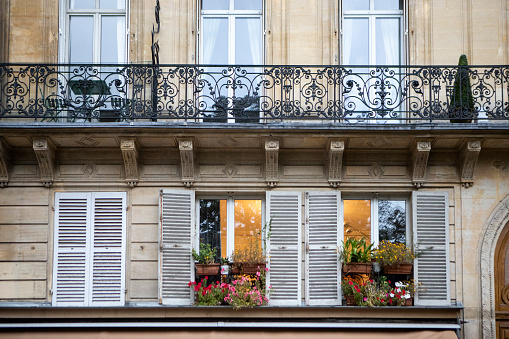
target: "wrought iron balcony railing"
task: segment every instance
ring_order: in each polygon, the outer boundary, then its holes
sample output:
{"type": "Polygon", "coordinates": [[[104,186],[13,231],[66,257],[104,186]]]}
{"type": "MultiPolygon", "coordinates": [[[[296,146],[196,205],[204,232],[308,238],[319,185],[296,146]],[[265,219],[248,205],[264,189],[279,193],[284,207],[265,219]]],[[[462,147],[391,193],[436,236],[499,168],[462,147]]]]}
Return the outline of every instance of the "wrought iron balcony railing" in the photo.
{"type": "Polygon", "coordinates": [[[315,122],[354,123],[363,122],[402,123],[450,121],[460,122],[509,121],[509,66],[313,66],[266,66],[142,65],[42,65],[0,64],[0,123],[18,122],[22,119],[39,122],[114,122],[146,120],[213,123],[224,122],[266,123],[275,122],[315,122]]]}

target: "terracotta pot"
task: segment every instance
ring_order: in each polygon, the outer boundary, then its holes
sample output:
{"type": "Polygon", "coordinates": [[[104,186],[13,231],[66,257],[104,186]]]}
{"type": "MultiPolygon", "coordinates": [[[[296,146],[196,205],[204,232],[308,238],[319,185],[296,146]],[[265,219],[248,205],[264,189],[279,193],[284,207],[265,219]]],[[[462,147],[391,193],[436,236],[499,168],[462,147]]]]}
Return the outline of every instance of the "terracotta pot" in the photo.
{"type": "Polygon", "coordinates": [[[402,306],[412,306],[413,304],[413,298],[409,298],[405,300],[405,304],[402,306]]]}
{"type": "Polygon", "coordinates": [[[356,302],[354,295],[345,295],[346,302],[347,306],[355,306],[357,305],[356,302]]]}
{"type": "Polygon", "coordinates": [[[371,274],[372,266],[372,262],[367,262],[369,263],[343,263],[343,267],[342,270],[344,274],[367,274],[367,275],[371,274]]]}
{"type": "Polygon", "coordinates": [[[230,270],[230,274],[233,275],[240,275],[240,267],[236,266],[237,265],[232,265],[230,270]]]}
{"type": "Polygon", "coordinates": [[[242,265],[243,269],[243,274],[255,274],[260,270],[265,269],[266,265],[265,263],[258,263],[256,264],[250,265],[244,264],[242,265]]]}
{"type": "Polygon", "coordinates": [[[220,265],[219,263],[215,263],[213,264],[195,264],[196,268],[196,271],[197,275],[201,276],[212,275],[219,275],[220,273],[220,265]]]}
{"type": "Polygon", "coordinates": [[[411,274],[413,266],[413,264],[412,263],[408,263],[406,264],[394,265],[384,266],[383,270],[385,274],[399,274],[406,275],[411,274]]]}

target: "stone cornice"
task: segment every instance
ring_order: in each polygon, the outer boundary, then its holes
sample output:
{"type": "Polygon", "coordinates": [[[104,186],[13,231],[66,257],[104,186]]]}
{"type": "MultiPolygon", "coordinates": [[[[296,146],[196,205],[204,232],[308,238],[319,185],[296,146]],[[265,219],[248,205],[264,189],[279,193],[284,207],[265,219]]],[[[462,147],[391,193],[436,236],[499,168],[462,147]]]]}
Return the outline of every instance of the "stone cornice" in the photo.
{"type": "Polygon", "coordinates": [[[472,186],[474,182],[474,173],[478,158],[481,148],[481,140],[467,140],[463,145],[460,150],[459,160],[460,164],[460,170],[461,182],[463,186],[467,188],[472,186]]]}
{"type": "Polygon", "coordinates": [[[139,180],[139,147],[136,138],[124,138],[126,139],[121,139],[120,144],[124,162],[125,178],[126,184],[130,187],[136,186],[139,180]]]}
{"type": "Polygon", "coordinates": [[[270,187],[274,187],[278,184],[279,180],[279,140],[275,139],[267,139],[265,142],[265,152],[266,156],[265,173],[265,180],[266,184],[270,187]]]}
{"type": "Polygon", "coordinates": [[[56,148],[49,138],[37,138],[33,140],[33,148],[37,158],[39,166],[40,174],[40,180],[44,186],[48,188],[52,186],[54,180],[55,166],[55,160],[56,148]]]}
{"type": "Polygon", "coordinates": [[[426,175],[427,165],[431,148],[431,141],[427,140],[417,140],[412,150],[412,181],[414,185],[418,188],[422,187],[426,180],[426,175]]]}
{"type": "Polygon", "coordinates": [[[345,140],[331,140],[328,151],[329,161],[328,176],[328,180],[330,187],[337,188],[340,184],[342,180],[342,172],[343,158],[345,147],[345,140]]]}
{"type": "Polygon", "coordinates": [[[194,143],[192,139],[180,139],[178,141],[181,159],[181,180],[185,187],[191,187],[195,181],[195,163],[194,159],[195,155],[195,147],[194,143]]]}

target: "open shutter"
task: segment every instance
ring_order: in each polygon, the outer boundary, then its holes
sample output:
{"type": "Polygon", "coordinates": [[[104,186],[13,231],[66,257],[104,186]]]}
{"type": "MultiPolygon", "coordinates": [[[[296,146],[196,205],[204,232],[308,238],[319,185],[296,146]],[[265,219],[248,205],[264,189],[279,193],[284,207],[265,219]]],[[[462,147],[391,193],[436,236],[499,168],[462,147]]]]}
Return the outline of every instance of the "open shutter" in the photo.
{"type": "Polygon", "coordinates": [[[160,215],[160,238],[159,271],[159,295],[160,303],[171,305],[189,305],[193,303],[194,295],[188,285],[189,281],[194,281],[194,267],[191,253],[192,249],[192,245],[195,209],[195,196],[194,191],[176,190],[161,190],[160,215]]]}
{"type": "Polygon", "coordinates": [[[271,235],[268,241],[268,266],[269,270],[267,278],[267,285],[272,286],[273,290],[270,301],[270,305],[300,305],[301,301],[301,209],[301,192],[267,192],[267,211],[268,219],[272,220],[271,227],[271,235]]]}
{"type": "Polygon", "coordinates": [[[90,219],[90,213],[89,209],[90,195],[85,193],[56,193],[55,198],[55,235],[54,248],[53,291],[52,306],[86,306],[88,302],[88,286],[87,282],[88,274],[87,258],[89,253],[89,229],[87,225],[90,219]]]}
{"type": "Polygon", "coordinates": [[[125,235],[126,213],[126,193],[92,193],[92,242],[91,246],[92,250],[91,263],[91,295],[90,306],[123,306],[125,298],[125,235]]]}
{"type": "Polygon", "coordinates": [[[416,295],[415,303],[418,305],[450,305],[449,253],[449,235],[448,196],[446,192],[413,192],[413,224],[414,242],[417,252],[423,252],[415,261],[414,269],[415,273],[415,282],[421,288],[416,295]]]}
{"type": "Polygon", "coordinates": [[[306,192],[306,199],[306,303],[309,305],[341,305],[341,295],[338,254],[337,250],[342,238],[342,221],[340,205],[341,201],[339,192],[306,192]]]}

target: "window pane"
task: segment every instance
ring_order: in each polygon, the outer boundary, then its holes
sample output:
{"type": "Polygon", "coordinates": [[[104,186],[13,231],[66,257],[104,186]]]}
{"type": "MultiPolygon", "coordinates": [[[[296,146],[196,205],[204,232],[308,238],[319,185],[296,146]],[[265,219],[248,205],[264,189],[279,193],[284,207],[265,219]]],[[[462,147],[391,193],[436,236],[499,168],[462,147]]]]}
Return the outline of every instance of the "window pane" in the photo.
{"type": "Polygon", "coordinates": [[[203,64],[228,64],[228,18],[203,18],[203,64]]]}
{"type": "Polygon", "coordinates": [[[376,63],[379,65],[400,65],[400,18],[377,18],[375,26],[376,30],[376,63]]]}
{"type": "Polygon", "coordinates": [[[246,249],[251,250],[252,254],[255,251],[262,254],[262,241],[261,232],[262,228],[261,215],[261,200],[235,200],[234,235],[235,251],[243,251],[246,249]]]}
{"type": "Polygon", "coordinates": [[[202,0],[202,9],[205,10],[228,10],[229,8],[229,0],[202,0]]]}
{"type": "Polygon", "coordinates": [[[402,0],[374,0],[374,9],[377,10],[401,10],[403,9],[402,0]]]}
{"type": "Polygon", "coordinates": [[[239,10],[262,10],[262,0],[235,0],[234,5],[234,9],[239,10]]]}
{"type": "Polygon", "coordinates": [[[70,0],[69,4],[69,8],[72,9],[94,9],[96,8],[95,4],[95,0],[70,0]]]}
{"type": "Polygon", "coordinates": [[[369,244],[371,241],[371,200],[344,200],[344,241],[348,238],[353,238],[360,239],[365,238],[369,244]]]}
{"type": "Polygon", "coordinates": [[[406,205],[405,201],[398,201],[381,200],[378,204],[379,241],[386,240],[392,242],[406,243],[406,205]]]}
{"type": "Polygon", "coordinates": [[[121,63],[125,62],[125,16],[102,16],[101,31],[101,63],[121,63]]]}
{"type": "Polygon", "coordinates": [[[125,0],[100,0],[100,8],[103,9],[125,9],[125,0]]]}
{"type": "Polygon", "coordinates": [[[261,65],[261,19],[257,18],[236,18],[235,25],[235,64],[248,65],[261,65]]]}
{"type": "Polygon", "coordinates": [[[343,10],[369,10],[369,0],[343,0],[343,10]]]}
{"type": "Polygon", "coordinates": [[[89,63],[93,62],[93,16],[71,16],[69,24],[70,36],[69,50],[70,48],[69,57],[71,63],[89,63]]]}
{"type": "Polygon", "coordinates": [[[207,244],[211,244],[212,248],[217,248],[216,261],[218,261],[220,257],[227,257],[227,230],[226,226],[227,220],[227,205],[226,200],[200,200],[200,242],[207,244]]]}
{"type": "Polygon", "coordinates": [[[369,23],[368,18],[345,18],[344,23],[344,46],[343,53],[345,65],[369,65],[369,37],[368,32],[369,23]]]}

